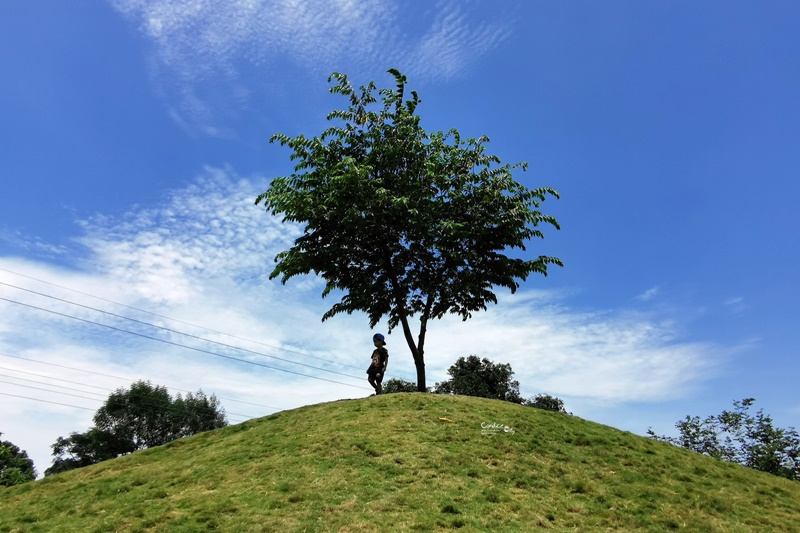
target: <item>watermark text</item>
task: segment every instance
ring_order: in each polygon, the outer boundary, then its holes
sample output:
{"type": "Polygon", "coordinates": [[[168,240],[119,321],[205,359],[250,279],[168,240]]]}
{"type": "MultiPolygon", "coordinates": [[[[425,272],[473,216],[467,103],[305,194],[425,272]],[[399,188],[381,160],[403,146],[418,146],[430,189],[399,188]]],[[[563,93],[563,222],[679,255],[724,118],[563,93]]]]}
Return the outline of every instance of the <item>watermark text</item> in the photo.
{"type": "Polygon", "coordinates": [[[513,435],[515,432],[514,428],[503,424],[491,422],[492,423],[482,422],[481,425],[481,433],[487,435],[502,433],[507,433],[513,435]]]}

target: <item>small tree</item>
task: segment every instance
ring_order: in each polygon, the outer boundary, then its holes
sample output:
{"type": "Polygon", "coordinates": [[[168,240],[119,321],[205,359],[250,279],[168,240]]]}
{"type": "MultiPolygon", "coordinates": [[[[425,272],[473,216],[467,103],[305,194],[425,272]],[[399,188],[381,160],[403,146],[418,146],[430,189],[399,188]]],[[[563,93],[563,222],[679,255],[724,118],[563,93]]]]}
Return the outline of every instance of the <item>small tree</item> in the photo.
{"type": "Polygon", "coordinates": [[[11,486],[35,480],[36,476],[36,472],[33,461],[29,458],[26,452],[9,441],[2,441],[0,444],[0,487],[5,486],[11,486]]]}
{"type": "Polygon", "coordinates": [[[441,394],[455,394],[496,399],[522,404],[523,400],[519,393],[519,382],[512,379],[514,372],[509,364],[496,364],[485,358],[481,360],[477,355],[471,355],[467,358],[461,357],[447,371],[451,379],[435,385],[434,392],[441,394]]]}
{"type": "Polygon", "coordinates": [[[52,466],[45,471],[46,476],[111,459],[140,450],[165,444],[171,441],[198,433],[226,426],[228,422],[216,396],[207,396],[201,391],[195,394],[188,393],[185,398],[179,395],[173,400],[164,386],[152,386],[149,382],[137,381],[128,389],[121,388],[112,393],[94,417],[95,427],[84,433],[72,433],[69,438],[59,437],[52,446],[54,459],[52,466]]]}
{"type": "Polygon", "coordinates": [[[304,224],[303,233],[291,248],[278,254],[271,278],[280,277],[284,283],[293,276],[315,272],[325,280],[324,297],[339,290],[344,296],[323,315],[323,321],[339,313],[366,312],[371,328],[387,315],[389,331],[400,325],[416,366],[418,392],[426,391],[424,348],[428,322],[453,312],[465,320],[497,300],[493,288],[503,286],[514,292],[531,273],[547,274],[548,264],[562,265],[558,258],[545,256],[528,259],[508,257],[505,250],[514,248],[525,250],[526,241],[545,236],[539,226],[546,224],[559,228],[556,219],[538,210],[547,196],[559,197],[551,188],[528,189],[513,179],[513,170],[525,170],[527,164],[503,165],[497,156],[485,154],[486,137],[464,141],[457,130],[430,133],[423,129],[416,111],[420,101],[415,91],[406,99],[406,77],[391,68],[397,89],[379,89],[380,104],[375,95],[374,82],[355,91],[344,74],[334,73],[332,92],[347,97],[350,108],[331,112],[327,119],[343,121],[314,138],[276,134],[270,139],[290,148],[296,164],[294,174],[273,179],[268,190],[255,199],[270,213],[283,215],[283,220],[304,224]],[[418,337],[414,339],[410,319],[419,317],[418,337]]]}
{"type": "Polygon", "coordinates": [[[525,401],[524,405],[540,409],[556,412],[567,413],[562,399],[545,394],[539,394],[525,401]]]}
{"type": "Polygon", "coordinates": [[[800,436],[794,428],[784,429],[774,427],[771,417],[763,414],[763,410],[759,410],[754,416],[749,413],[749,409],[756,400],[752,398],[747,398],[741,401],[733,401],[734,409],[703,419],[688,416],[675,424],[681,435],[676,438],[664,436],[657,436],[650,427],[647,433],[652,438],[670,443],[702,454],[732,462],[736,462],[749,467],[793,480],[800,480],[800,436]]]}

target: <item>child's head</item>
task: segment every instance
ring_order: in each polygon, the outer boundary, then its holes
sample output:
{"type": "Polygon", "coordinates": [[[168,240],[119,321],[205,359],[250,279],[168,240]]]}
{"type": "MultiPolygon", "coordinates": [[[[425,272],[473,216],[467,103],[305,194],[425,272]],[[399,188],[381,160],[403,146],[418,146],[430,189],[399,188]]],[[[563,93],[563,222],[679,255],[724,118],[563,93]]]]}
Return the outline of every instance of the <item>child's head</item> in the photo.
{"type": "Polygon", "coordinates": [[[373,342],[376,347],[380,347],[386,345],[385,339],[383,335],[379,333],[376,333],[373,337],[373,342]]]}

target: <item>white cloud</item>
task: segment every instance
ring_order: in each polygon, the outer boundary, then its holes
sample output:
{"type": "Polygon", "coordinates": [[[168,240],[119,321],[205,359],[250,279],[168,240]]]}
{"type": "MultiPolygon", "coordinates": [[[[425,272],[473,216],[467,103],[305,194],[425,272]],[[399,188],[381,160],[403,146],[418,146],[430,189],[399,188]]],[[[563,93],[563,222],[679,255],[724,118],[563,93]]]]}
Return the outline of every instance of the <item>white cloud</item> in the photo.
{"type": "MultiPolygon", "coordinates": [[[[254,197],[266,187],[265,181],[239,178],[231,169],[207,168],[191,186],[170,192],[159,206],[135,209],[119,217],[96,216],[83,222],[77,242],[87,250],[72,268],[22,259],[0,258],[0,297],[20,302],[0,301],[0,366],[97,386],[109,391],[138,378],[185,390],[203,390],[221,397],[281,408],[370,394],[363,370],[369,361],[371,332],[363,315],[339,316],[321,324],[320,316],[334,302],[320,299],[321,284],[312,277],[290,281],[286,286],[268,278],[275,254],[288,246],[299,233],[298,226],[281,223],[253,204],[254,197]],[[135,322],[15,288],[9,284],[141,321],[135,322]],[[348,375],[346,376],[291,364],[276,357],[348,375]],[[239,346],[251,352],[238,351],[209,341],[239,346]],[[140,322],[171,328],[173,333],[140,322]]],[[[541,393],[606,402],[651,401],[680,397],[712,375],[724,354],[713,346],[681,341],[671,323],[631,312],[577,312],[569,308],[562,293],[524,288],[514,295],[499,293],[500,303],[465,323],[453,316],[429,324],[426,365],[429,386],[447,378],[446,370],[458,357],[474,354],[513,366],[525,396],[541,393]]],[[[0,428],[10,437],[36,425],[36,433],[14,442],[34,454],[41,471],[49,464],[48,447],[57,436],[86,429],[92,412],[4,396],[0,428]],[[40,414],[53,434],[41,442],[40,414]]],[[[416,372],[400,330],[388,336],[391,355],[389,376],[413,381],[416,372]]],[[[13,386],[23,395],[96,409],[100,403],[27,389],[23,385],[13,386]]],[[[271,410],[223,401],[229,411],[256,417],[271,410]]]]}
{"type": "Polygon", "coordinates": [[[655,286],[638,295],[634,298],[641,301],[647,301],[651,300],[657,296],[660,292],[660,287],[655,286]]]}
{"type": "Polygon", "coordinates": [[[446,353],[448,357],[436,358],[437,367],[445,368],[458,356],[473,354],[499,362],[510,363],[525,395],[530,396],[542,392],[562,396],[589,398],[611,402],[654,401],[685,396],[697,384],[713,377],[716,365],[721,363],[722,353],[715,346],[679,341],[670,322],[656,322],[650,316],[627,313],[581,313],[542,298],[527,298],[523,295],[504,296],[498,306],[472,318],[466,326],[456,320],[444,320],[441,325],[431,325],[431,345],[427,353],[446,353]]]}
{"type": "Polygon", "coordinates": [[[454,1],[412,4],[398,0],[264,0],[243,0],[223,2],[212,0],[109,0],[116,9],[135,24],[152,46],[152,67],[155,80],[163,96],[179,103],[169,112],[180,125],[211,135],[231,135],[217,124],[221,108],[234,99],[242,109],[253,96],[240,80],[244,71],[254,68],[264,70],[269,64],[287,59],[316,75],[327,75],[341,65],[351,69],[373,71],[396,67],[417,79],[448,79],[459,76],[478,58],[494,48],[509,35],[508,24],[499,20],[489,22],[468,12],[469,3],[454,1]],[[411,29],[421,31],[415,35],[408,35],[411,29]]]}

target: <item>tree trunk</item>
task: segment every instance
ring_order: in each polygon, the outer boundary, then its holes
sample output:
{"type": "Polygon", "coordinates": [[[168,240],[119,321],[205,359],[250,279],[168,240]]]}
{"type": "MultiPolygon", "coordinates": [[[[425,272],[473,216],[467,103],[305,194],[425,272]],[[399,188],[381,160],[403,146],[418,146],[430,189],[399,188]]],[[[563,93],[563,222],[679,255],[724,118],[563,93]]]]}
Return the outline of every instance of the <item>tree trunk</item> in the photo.
{"type": "Polygon", "coordinates": [[[427,392],[425,373],[425,367],[423,359],[419,357],[419,360],[415,359],[415,363],[417,371],[417,382],[418,392],[427,392]]]}
{"type": "Polygon", "coordinates": [[[427,390],[425,376],[424,353],[423,351],[424,335],[420,336],[420,342],[419,347],[416,343],[415,345],[407,317],[404,315],[400,318],[405,338],[410,349],[414,360],[417,373],[417,388],[419,392],[426,392],[427,390]]]}
{"type": "Polygon", "coordinates": [[[417,369],[418,391],[421,392],[427,392],[425,375],[424,352],[424,346],[426,334],[428,315],[430,308],[430,304],[431,298],[420,320],[420,332],[417,344],[417,352],[418,358],[415,358],[415,364],[417,369]]]}
{"type": "Polygon", "coordinates": [[[400,310],[400,320],[406,341],[412,353],[417,373],[417,390],[420,392],[427,392],[425,375],[424,350],[425,331],[428,318],[433,299],[432,295],[429,296],[425,309],[420,320],[421,325],[418,345],[415,343],[412,334],[405,311],[405,298],[400,288],[400,284],[393,263],[387,257],[385,266],[389,273],[396,304],[400,310]]]}

